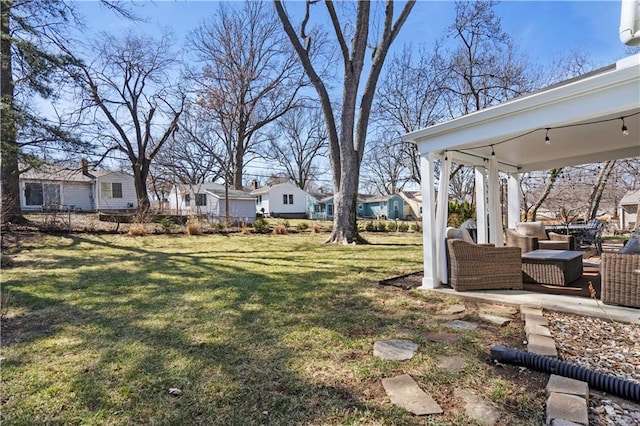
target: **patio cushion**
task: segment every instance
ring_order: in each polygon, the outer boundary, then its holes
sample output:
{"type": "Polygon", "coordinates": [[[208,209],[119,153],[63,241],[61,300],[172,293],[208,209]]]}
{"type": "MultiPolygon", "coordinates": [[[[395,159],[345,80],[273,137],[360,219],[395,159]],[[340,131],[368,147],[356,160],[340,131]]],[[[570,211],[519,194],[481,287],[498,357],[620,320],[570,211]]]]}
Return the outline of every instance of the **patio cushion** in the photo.
{"type": "Polygon", "coordinates": [[[474,243],[473,239],[469,233],[466,229],[455,228],[451,227],[447,227],[446,232],[446,238],[449,239],[459,239],[470,243],[474,243]]]}
{"type": "Polygon", "coordinates": [[[535,222],[517,222],[515,226],[516,231],[521,234],[532,237],[536,237],[540,240],[547,240],[548,238],[544,227],[544,223],[539,221],[535,222]]]}
{"type": "Polygon", "coordinates": [[[619,251],[619,253],[628,254],[640,254],[640,229],[635,231],[631,234],[630,238],[624,246],[619,251]]]}

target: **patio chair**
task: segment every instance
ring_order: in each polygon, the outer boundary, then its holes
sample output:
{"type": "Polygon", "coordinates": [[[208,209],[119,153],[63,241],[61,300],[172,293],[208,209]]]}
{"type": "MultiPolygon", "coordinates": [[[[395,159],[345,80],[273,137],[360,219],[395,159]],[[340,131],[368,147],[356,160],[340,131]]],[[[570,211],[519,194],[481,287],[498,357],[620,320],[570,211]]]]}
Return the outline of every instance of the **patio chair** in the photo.
{"type": "Polygon", "coordinates": [[[514,229],[506,229],[506,242],[508,247],[519,247],[525,253],[539,249],[556,250],[576,250],[576,244],[575,237],[552,232],[546,233],[543,222],[535,221],[537,222],[517,222],[514,229]]]}
{"type": "Polygon", "coordinates": [[[602,235],[604,228],[604,224],[597,219],[591,219],[587,224],[587,228],[583,234],[578,237],[578,242],[579,246],[594,246],[596,250],[597,254],[602,253],[602,235]]]}
{"type": "Polygon", "coordinates": [[[446,239],[449,264],[449,284],[457,291],[465,291],[499,289],[523,289],[522,263],[520,249],[515,247],[496,247],[488,245],[480,245],[468,242],[461,239],[446,239]]]}
{"type": "Polygon", "coordinates": [[[640,275],[634,271],[640,270],[640,254],[608,253],[603,253],[601,259],[600,271],[601,277],[601,299],[604,304],[616,305],[640,308],[640,275]]]}

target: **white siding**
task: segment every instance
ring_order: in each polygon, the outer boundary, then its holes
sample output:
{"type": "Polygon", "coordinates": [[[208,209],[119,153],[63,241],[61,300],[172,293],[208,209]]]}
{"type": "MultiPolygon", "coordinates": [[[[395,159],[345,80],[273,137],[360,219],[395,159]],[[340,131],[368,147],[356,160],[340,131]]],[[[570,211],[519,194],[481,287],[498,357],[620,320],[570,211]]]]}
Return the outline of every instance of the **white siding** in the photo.
{"type": "Polygon", "coordinates": [[[308,194],[296,186],[290,183],[283,183],[274,186],[268,189],[268,192],[262,194],[262,203],[256,204],[256,209],[258,213],[263,206],[266,213],[275,215],[282,214],[306,214],[306,201],[308,194]],[[293,194],[293,204],[284,204],[283,196],[285,195],[293,194]]]}
{"type": "Polygon", "coordinates": [[[83,211],[93,211],[94,209],[92,197],[92,183],[72,182],[68,182],[63,184],[61,191],[62,204],[69,207],[83,211]]]}
{"type": "Polygon", "coordinates": [[[137,198],[134,185],[133,176],[118,172],[111,173],[101,176],[96,179],[96,208],[99,210],[121,210],[137,208],[137,198]],[[104,196],[102,189],[102,182],[109,183],[121,183],[122,187],[122,198],[116,198],[104,196]]]}

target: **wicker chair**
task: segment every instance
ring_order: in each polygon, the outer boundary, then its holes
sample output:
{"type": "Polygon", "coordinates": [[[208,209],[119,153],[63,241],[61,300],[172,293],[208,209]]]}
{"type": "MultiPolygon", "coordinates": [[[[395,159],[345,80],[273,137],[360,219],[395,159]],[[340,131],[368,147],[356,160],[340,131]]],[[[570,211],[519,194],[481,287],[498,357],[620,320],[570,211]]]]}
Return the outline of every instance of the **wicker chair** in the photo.
{"type": "Polygon", "coordinates": [[[470,243],[459,239],[447,239],[447,245],[450,271],[449,284],[457,291],[466,291],[496,289],[523,289],[522,263],[520,249],[513,247],[495,247],[470,243]]]}
{"type": "Polygon", "coordinates": [[[640,254],[603,253],[601,259],[600,271],[601,277],[601,301],[606,304],[626,306],[640,308],[640,275],[634,274],[633,271],[640,269],[640,254]]]}
{"type": "Polygon", "coordinates": [[[514,229],[506,229],[506,242],[508,247],[520,247],[523,253],[540,249],[561,250],[576,250],[576,245],[575,238],[570,235],[564,235],[551,232],[547,234],[545,230],[543,222],[519,222],[514,229]]]}

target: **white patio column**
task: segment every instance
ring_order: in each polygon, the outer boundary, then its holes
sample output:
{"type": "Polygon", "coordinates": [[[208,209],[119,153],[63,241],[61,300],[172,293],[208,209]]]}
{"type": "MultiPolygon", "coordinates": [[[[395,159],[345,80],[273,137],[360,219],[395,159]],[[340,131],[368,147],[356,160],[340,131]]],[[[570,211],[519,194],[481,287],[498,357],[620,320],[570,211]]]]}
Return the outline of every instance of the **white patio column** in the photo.
{"type": "Polygon", "coordinates": [[[489,160],[488,196],[489,228],[489,242],[495,244],[496,247],[504,246],[503,232],[500,202],[500,187],[498,167],[498,162],[496,156],[492,155],[489,160]]]}
{"type": "Polygon", "coordinates": [[[440,171],[438,189],[438,197],[435,220],[436,224],[436,233],[435,231],[437,253],[438,271],[437,275],[442,283],[448,283],[446,254],[445,235],[448,219],[448,200],[449,178],[451,170],[451,159],[446,152],[440,164],[440,171]]]}
{"type": "Polygon", "coordinates": [[[520,183],[521,173],[509,173],[508,178],[508,191],[507,195],[508,199],[508,219],[507,223],[509,228],[514,228],[516,223],[520,221],[520,213],[521,210],[520,205],[520,183]]]}
{"type": "Polygon", "coordinates": [[[487,224],[487,206],[486,202],[487,198],[486,189],[486,176],[484,168],[477,166],[474,168],[475,172],[476,214],[477,230],[477,243],[488,243],[487,224]]]}
{"type": "Polygon", "coordinates": [[[423,242],[423,262],[424,274],[421,289],[431,289],[439,287],[439,281],[437,277],[437,258],[435,229],[436,231],[435,210],[436,203],[435,192],[434,163],[435,158],[430,154],[424,154],[420,156],[421,172],[422,208],[423,242]]]}

